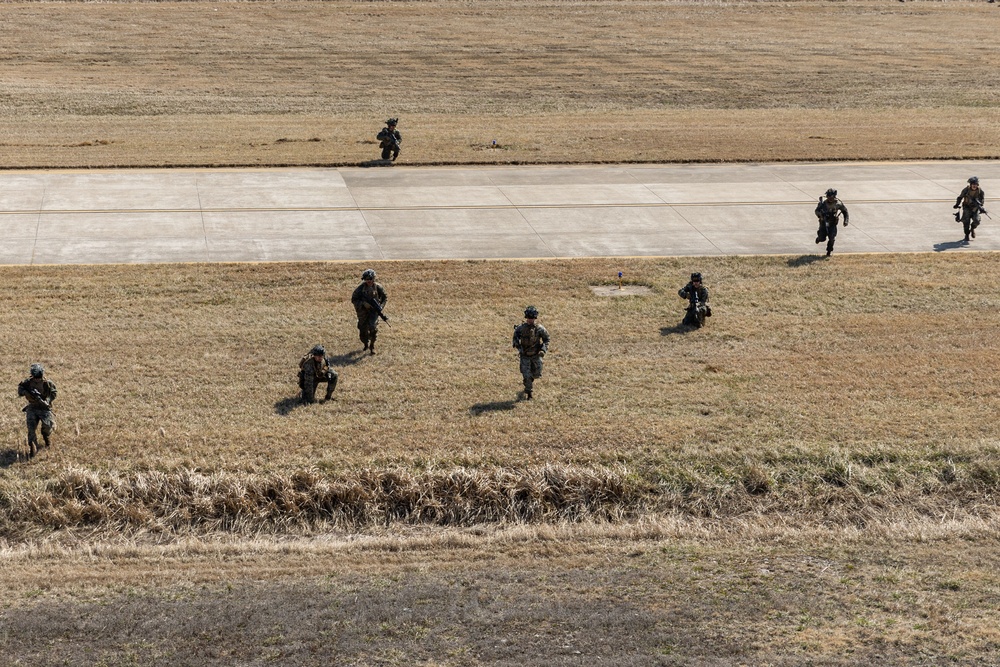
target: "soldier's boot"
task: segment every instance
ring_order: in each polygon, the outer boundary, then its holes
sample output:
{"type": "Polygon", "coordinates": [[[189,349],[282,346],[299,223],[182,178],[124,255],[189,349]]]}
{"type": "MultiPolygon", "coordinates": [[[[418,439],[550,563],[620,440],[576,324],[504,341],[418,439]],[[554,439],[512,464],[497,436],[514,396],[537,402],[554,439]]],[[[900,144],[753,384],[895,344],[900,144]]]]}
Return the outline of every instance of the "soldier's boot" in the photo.
{"type": "Polygon", "coordinates": [[[972,239],[976,238],[976,234],[975,232],[977,225],[973,224],[970,229],[970,234],[972,239]]]}
{"type": "Polygon", "coordinates": [[[525,391],[526,396],[526,400],[532,400],[533,396],[531,388],[525,391]]]}
{"type": "Polygon", "coordinates": [[[375,349],[375,345],[377,334],[373,333],[370,340],[369,348],[370,355],[376,355],[375,349]]]}
{"type": "Polygon", "coordinates": [[[969,243],[970,239],[970,234],[968,233],[966,233],[964,238],[964,242],[967,243],[969,243]]]}
{"type": "Polygon", "coordinates": [[[28,457],[30,458],[34,457],[37,453],[37,446],[35,440],[28,440],[28,457]]]}
{"type": "Polygon", "coordinates": [[[46,449],[47,448],[51,446],[50,436],[47,434],[43,434],[43,438],[45,445],[46,449]]]}
{"type": "Polygon", "coordinates": [[[331,399],[337,384],[337,378],[335,377],[328,382],[324,400],[328,401],[331,399]]]}
{"type": "Polygon", "coordinates": [[[368,350],[369,348],[369,337],[362,333],[360,336],[360,339],[363,344],[363,350],[368,350]]]}

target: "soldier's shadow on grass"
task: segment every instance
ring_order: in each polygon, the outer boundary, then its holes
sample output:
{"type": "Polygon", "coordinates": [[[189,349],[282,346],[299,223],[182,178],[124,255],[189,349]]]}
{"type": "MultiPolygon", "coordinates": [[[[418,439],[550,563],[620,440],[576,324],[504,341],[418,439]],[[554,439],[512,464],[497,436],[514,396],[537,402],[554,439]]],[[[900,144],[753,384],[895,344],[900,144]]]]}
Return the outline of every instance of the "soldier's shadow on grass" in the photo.
{"type": "Polygon", "coordinates": [[[368,353],[363,350],[355,350],[345,354],[329,357],[331,365],[335,367],[342,367],[355,365],[359,363],[368,356],[368,353]]]}
{"type": "Polygon", "coordinates": [[[301,394],[296,394],[296,395],[282,399],[274,404],[275,412],[283,417],[288,415],[297,408],[304,405],[301,401],[301,394]]]}
{"type": "Polygon", "coordinates": [[[690,333],[696,330],[698,328],[681,323],[671,327],[662,327],[660,330],[660,336],[666,336],[678,334],[682,335],[690,333]]]}
{"type": "Polygon", "coordinates": [[[505,411],[514,410],[516,403],[515,399],[514,400],[500,401],[485,403],[481,403],[474,405],[469,408],[470,415],[475,416],[481,415],[485,413],[505,411]]]}
{"type": "Polygon", "coordinates": [[[375,159],[362,162],[356,166],[364,168],[377,167],[381,167],[392,166],[394,163],[390,160],[375,159]]]}
{"type": "Polygon", "coordinates": [[[934,244],[933,248],[935,252],[939,252],[961,248],[968,247],[969,244],[964,239],[956,241],[938,243],[934,244]]]}
{"type": "Polygon", "coordinates": [[[21,456],[19,452],[15,450],[9,449],[7,450],[0,451],[0,469],[5,469],[18,462],[21,460],[21,456]]]}
{"type": "Polygon", "coordinates": [[[787,265],[792,268],[807,266],[818,261],[822,261],[826,259],[825,255],[815,254],[811,254],[809,255],[805,255],[795,258],[790,259],[787,261],[787,265]]]}

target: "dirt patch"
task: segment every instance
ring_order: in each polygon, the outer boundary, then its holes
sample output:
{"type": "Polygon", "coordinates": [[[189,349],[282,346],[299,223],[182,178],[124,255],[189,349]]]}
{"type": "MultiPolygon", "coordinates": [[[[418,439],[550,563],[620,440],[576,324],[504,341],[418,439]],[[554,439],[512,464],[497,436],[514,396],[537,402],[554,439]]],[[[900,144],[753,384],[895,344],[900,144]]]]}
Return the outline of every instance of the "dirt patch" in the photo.
{"type": "Polygon", "coordinates": [[[591,286],[590,288],[595,295],[605,297],[638,296],[647,296],[653,293],[650,287],[643,285],[624,285],[620,287],[616,285],[601,285],[599,286],[591,286]]]}

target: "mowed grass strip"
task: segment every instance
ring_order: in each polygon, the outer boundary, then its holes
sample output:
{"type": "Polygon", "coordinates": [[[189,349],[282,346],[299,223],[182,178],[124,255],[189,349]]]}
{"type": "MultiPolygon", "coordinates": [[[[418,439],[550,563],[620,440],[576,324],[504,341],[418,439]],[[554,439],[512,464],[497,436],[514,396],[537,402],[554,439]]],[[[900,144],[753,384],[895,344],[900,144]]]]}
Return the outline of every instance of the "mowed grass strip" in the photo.
{"type": "Polygon", "coordinates": [[[6,85],[0,101],[0,167],[96,167],[186,165],[336,165],[366,163],[379,157],[375,135],[386,117],[400,117],[404,164],[638,162],[744,160],[995,158],[1000,141],[998,43],[992,38],[999,12],[987,2],[718,2],[594,0],[555,3],[544,0],[495,1],[335,2],[240,2],[0,3],[0,77],[6,85]]]}
{"type": "Polygon", "coordinates": [[[597,518],[611,520],[676,510],[694,516],[731,516],[744,512],[799,514],[802,521],[860,522],[941,511],[987,512],[980,503],[999,483],[995,379],[999,291],[993,255],[847,255],[819,261],[806,257],[375,263],[390,298],[391,328],[382,326],[377,357],[362,354],[349,295],[365,265],[349,263],[0,268],[1,357],[9,392],[0,400],[1,484],[11,535],[47,526],[156,524],[164,530],[305,530],[324,525],[350,527],[396,520],[452,524],[597,518]],[[16,459],[24,447],[24,422],[14,388],[32,362],[42,362],[59,388],[55,445],[28,463],[16,459]],[[509,337],[527,303],[538,306],[553,343],[533,402],[518,401],[521,382],[509,337]],[[296,362],[316,343],[324,343],[342,375],[334,400],[324,404],[297,405],[296,362]],[[716,313],[703,331],[678,328],[684,303],[675,293],[692,269],[704,272],[716,313]],[[653,288],[649,297],[596,297],[590,286],[613,283],[620,269],[629,282],[653,288]]]}

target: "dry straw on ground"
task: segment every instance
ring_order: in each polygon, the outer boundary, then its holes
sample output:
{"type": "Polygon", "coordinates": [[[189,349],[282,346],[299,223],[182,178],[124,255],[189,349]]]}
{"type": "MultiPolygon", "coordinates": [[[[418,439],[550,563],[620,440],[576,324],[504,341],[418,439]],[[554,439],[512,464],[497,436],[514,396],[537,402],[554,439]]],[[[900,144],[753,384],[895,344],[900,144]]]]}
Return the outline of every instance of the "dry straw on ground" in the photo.
{"type": "Polygon", "coordinates": [[[408,164],[843,159],[996,158],[999,139],[996,7],[985,2],[647,2],[643,0],[340,2],[236,2],[0,3],[0,81],[0,166],[245,165],[359,164],[378,157],[374,136],[387,116],[399,116],[404,137],[402,161],[408,164]]]}
{"type": "Polygon", "coordinates": [[[30,462],[15,461],[24,439],[19,400],[10,393],[0,423],[7,467],[0,478],[6,505],[4,531],[10,539],[44,535],[53,529],[156,530],[162,538],[189,532],[297,533],[405,522],[449,525],[591,518],[615,521],[652,512],[711,517],[770,515],[780,522],[857,525],[929,515],[993,516],[982,502],[998,485],[997,430],[982,416],[993,410],[997,290],[991,255],[839,256],[832,261],[777,258],[648,259],[533,262],[439,262],[378,264],[390,296],[391,328],[383,327],[378,357],[362,354],[348,297],[363,266],[348,264],[5,268],[2,272],[3,363],[12,387],[33,361],[43,361],[59,387],[57,445],[30,462]],[[538,305],[554,340],[533,402],[519,400],[520,379],[509,336],[526,302],[538,305]],[[296,403],[296,360],[318,342],[325,343],[342,375],[334,401],[306,407],[296,403]],[[705,272],[717,313],[704,331],[679,328],[684,303],[675,293],[693,267],[705,272]],[[619,270],[652,289],[651,295],[610,299],[593,294],[592,285],[613,284],[619,270]]]}

